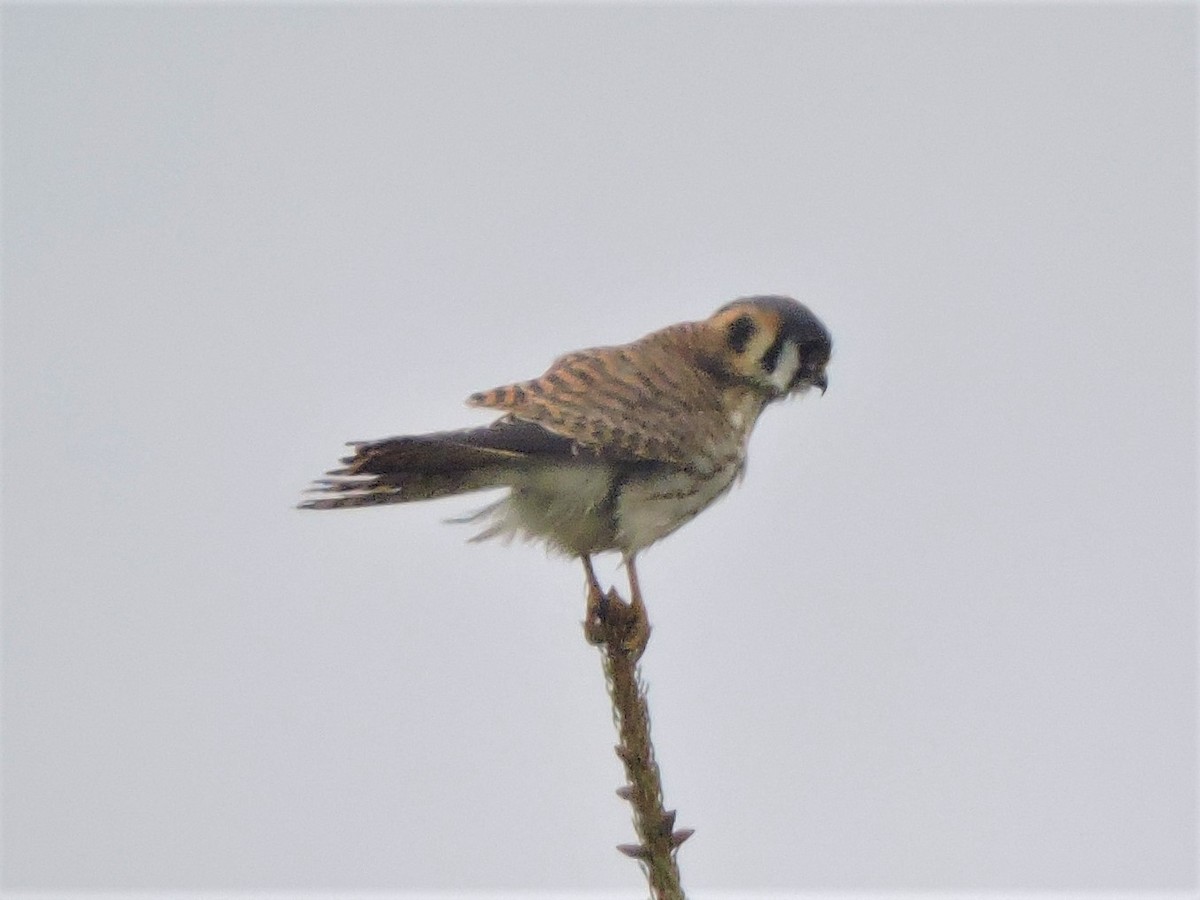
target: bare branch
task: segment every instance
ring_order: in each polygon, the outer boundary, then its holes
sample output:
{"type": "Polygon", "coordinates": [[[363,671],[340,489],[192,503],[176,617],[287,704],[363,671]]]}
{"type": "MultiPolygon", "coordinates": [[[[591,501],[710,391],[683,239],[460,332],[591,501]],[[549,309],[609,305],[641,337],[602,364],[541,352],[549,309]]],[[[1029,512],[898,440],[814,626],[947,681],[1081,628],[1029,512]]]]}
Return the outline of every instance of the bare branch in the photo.
{"type": "Polygon", "coordinates": [[[589,642],[600,644],[604,671],[619,739],[615,750],[625,769],[627,784],[617,789],[618,796],[630,802],[639,843],[618,845],[618,851],[639,861],[649,883],[653,900],[685,900],[676,859],[676,850],[693,833],[693,829],[674,830],[676,812],[664,810],[660,772],[656,761],[650,734],[650,720],[645,688],[640,676],[638,659],[644,647],[630,649],[630,633],[635,626],[629,605],[610,589],[601,622],[586,623],[585,632],[589,642]]]}

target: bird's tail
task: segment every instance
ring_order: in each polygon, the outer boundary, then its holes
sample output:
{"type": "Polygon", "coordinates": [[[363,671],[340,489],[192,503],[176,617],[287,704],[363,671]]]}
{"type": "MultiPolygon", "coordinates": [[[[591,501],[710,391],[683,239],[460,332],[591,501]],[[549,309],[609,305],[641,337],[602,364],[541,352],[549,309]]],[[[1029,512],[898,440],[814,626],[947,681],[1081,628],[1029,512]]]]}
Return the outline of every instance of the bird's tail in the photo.
{"type": "Polygon", "coordinates": [[[350,442],[353,454],[342,459],[344,466],[326,473],[328,477],[316,480],[308,492],[322,495],[299,504],[302,509],[341,509],[425,500],[513,484],[534,458],[571,452],[571,442],[532,423],[502,419],[491,426],[362,442],[350,442]]]}
{"type": "Polygon", "coordinates": [[[355,453],[342,459],[344,467],[329,471],[326,478],[315,480],[309,492],[327,495],[304,501],[299,508],[312,509],[350,508],[433,499],[503,485],[510,482],[514,468],[520,461],[520,454],[506,450],[475,446],[469,442],[473,429],[424,435],[397,437],[367,442],[350,442],[355,453]]]}

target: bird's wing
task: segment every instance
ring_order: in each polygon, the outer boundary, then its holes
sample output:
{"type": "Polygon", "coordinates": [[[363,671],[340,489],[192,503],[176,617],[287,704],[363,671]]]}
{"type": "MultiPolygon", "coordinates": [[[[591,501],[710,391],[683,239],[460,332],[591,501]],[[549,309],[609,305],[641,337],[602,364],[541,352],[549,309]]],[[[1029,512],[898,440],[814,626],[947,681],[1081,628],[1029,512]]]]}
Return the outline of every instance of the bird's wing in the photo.
{"type": "Polygon", "coordinates": [[[607,459],[623,461],[660,461],[686,466],[699,456],[711,454],[713,442],[729,428],[719,389],[711,375],[701,370],[680,349],[678,336],[658,333],[633,344],[579,351],[562,356],[541,377],[475,394],[468,399],[469,405],[502,410],[518,420],[536,423],[554,434],[570,439],[580,448],[607,459]]]}

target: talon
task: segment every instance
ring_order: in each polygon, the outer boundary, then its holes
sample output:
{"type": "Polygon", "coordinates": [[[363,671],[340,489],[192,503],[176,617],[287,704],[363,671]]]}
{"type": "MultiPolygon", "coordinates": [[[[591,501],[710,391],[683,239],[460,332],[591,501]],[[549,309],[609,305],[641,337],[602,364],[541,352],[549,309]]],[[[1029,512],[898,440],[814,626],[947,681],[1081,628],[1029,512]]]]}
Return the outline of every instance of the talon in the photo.
{"type": "Polygon", "coordinates": [[[628,633],[622,643],[622,648],[636,661],[645,653],[650,637],[651,627],[647,618],[643,615],[634,618],[628,633]]]}
{"type": "Polygon", "coordinates": [[[606,640],[606,624],[609,607],[608,598],[598,591],[588,590],[587,604],[583,626],[586,641],[596,645],[604,644],[606,640]]]}
{"type": "Polygon", "coordinates": [[[621,643],[622,648],[636,662],[644,653],[649,640],[651,629],[645,605],[642,599],[640,587],[633,555],[626,555],[625,564],[629,578],[630,594],[630,601],[626,609],[624,637],[621,643]]]}
{"type": "Polygon", "coordinates": [[[651,632],[651,627],[644,604],[640,602],[640,597],[635,596],[633,602],[629,605],[626,632],[625,636],[621,643],[623,649],[636,661],[643,655],[648,644],[651,632]]]}

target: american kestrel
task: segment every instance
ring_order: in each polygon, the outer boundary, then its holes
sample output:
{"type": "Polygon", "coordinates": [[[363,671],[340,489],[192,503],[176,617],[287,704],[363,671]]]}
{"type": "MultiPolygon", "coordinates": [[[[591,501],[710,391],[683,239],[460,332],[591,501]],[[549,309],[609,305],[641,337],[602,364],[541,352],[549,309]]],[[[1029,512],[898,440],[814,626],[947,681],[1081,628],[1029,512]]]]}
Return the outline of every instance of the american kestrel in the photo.
{"type": "Polygon", "coordinates": [[[329,495],[304,502],[301,509],[337,509],[424,500],[495,487],[510,488],[506,495],[469,518],[487,523],[476,539],[518,536],[543,541],[551,548],[581,559],[587,578],[587,621],[594,626],[607,603],[593,569],[592,554],[619,551],[627,568],[635,628],[628,649],[640,654],[650,631],[634,565],[637,553],[675,531],[724,494],[743,471],[748,438],[760,413],[771,402],[818,387],[824,394],[832,341],[826,328],[803,304],[784,296],[756,296],[734,300],[703,321],[675,324],[628,344],[577,351],[558,358],[541,377],[473,394],[467,403],[505,413],[488,426],[351,443],[354,452],[311,489],[329,495]]]}

